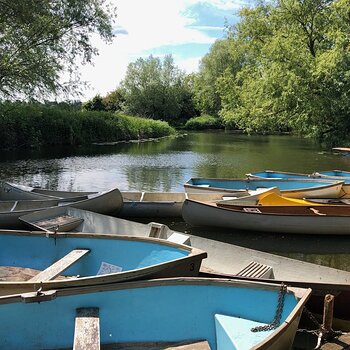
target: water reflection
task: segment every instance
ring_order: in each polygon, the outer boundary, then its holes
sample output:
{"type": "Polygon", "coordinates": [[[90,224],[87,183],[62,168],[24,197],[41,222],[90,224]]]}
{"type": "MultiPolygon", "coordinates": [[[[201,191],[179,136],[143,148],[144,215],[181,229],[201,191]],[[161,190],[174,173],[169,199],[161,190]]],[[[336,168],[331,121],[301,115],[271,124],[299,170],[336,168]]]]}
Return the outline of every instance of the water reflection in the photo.
{"type": "MultiPolygon", "coordinates": [[[[310,173],[317,170],[341,169],[350,171],[350,157],[337,156],[321,148],[311,141],[289,136],[249,136],[226,132],[195,132],[181,135],[180,137],[165,138],[157,141],[137,143],[119,143],[114,145],[74,147],[46,148],[39,151],[35,150],[10,152],[0,152],[0,178],[12,182],[63,190],[88,190],[95,191],[104,190],[117,186],[122,190],[171,191],[183,191],[183,185],[190,177],[244,177],[245,173],[267,169],[310,173]]],[[[350,270],[349,252],[350,248],[350,237],[330,237],[267,234],[193,228],[181,222],[165,222],[176,229],[252,248],[326,265],[350,270]]]]}

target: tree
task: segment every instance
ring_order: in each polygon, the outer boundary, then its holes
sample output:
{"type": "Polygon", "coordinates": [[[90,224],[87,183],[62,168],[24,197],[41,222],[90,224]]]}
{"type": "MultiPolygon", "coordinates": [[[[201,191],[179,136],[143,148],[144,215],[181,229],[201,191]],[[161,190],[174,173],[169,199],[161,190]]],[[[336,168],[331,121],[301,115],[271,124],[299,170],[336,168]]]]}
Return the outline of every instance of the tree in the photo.
{"type": "Polygon", "coordinates": [[[309,135],[331,143],[336,140],[348,138],[350,127],[350,41],[349,0],[278,0],[273,2],[260,2],[255,8],[246,8],[241,11],[241,21],[230,29],[230,37],[244,59],[239,70],[225,70],[218,82],[222,107],[221,114],[228,125],[232,125],[250,132],[268,132],[293,130],[304,135],[309,135]]]}
{"type": "Polygon", "coordinates": [[[163,61],[158,58],[151,56],[147,59],[139,58],[134,62],[129,64],[125,77],[121,84],[122,89],[125,91],[125,103],[126,111],[133,114],[149,118],[166,120],[173,124],[178,120],[184,118],[189,118],[188,114],[193,110],[192,99],[189,99],[189,86],[186,81],[186,74],[175,65],[172,56],[168,54],[163,61]]]}
{"type": "Polygon", "coordinates": [[[82,63],[89,63],[97,52],[91,42],[91,34],[97,32],[102,39],[109,41],[112,37],[112,23],[116,10],[106,4],[104,0],[0,0],[0,96],[13,97],[17,95],[40,96],[76,88],[78,80],[76,59],[80,59],[82,63]],[[68,71],[70,78],[70,84],[61,83],[60,77],[64,71],[68,71]]]}

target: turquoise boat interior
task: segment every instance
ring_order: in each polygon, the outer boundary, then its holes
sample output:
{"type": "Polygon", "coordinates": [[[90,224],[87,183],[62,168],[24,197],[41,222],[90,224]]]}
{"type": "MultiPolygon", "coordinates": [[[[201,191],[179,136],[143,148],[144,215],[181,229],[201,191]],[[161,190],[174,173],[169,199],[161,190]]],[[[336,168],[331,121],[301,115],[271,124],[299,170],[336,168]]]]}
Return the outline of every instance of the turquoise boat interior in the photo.
{"type": "Polygon", "coordinates": [[[205,187],[219,188],[236,190],[240,189],[251,190],[255,190],[263,188],[277,187],[281,190],[293,190],[325,186],[329,185],[334,183],[334,181],[328,180],[318,180],[313,182],[309,180],[304,182],[302,179],[295,181],[289,181],[286,179],[280,181],[276,179],[276,180],[248,180],[212,179],[199,179],[190,179],[187,184],[191,185],[205,187]]]}
{"type": "Polygon", "coordinates": [[[263,171],[259,172],[254,172],[250,174],[252,175],[269,179],[308,179],[310,178],[307,174],[303,175],[301,174],[285,173],[270,171],[263,171]]]}
{"type": "MultiPolygon", "coordinates": [[[[4,303],[0,297],[0,347],[8,350],[17,349],[56,349],[72,348],[74,337],[76,309],[91,307],[99,309],[100,337],[101,344],[125,343],[130,342],[179,341],[195,339],[204,339],[208,341],[212,350],[236,350],[249,349],[268,338],[275,330],[255,332],[251,331],[252,327],[269,324],[274,318],[276,311],[279,289],[262,287],[257,283],[247,283],[235,286],[235,282],[227,283],[212,283],[203,280],[190,283],[173,283],[167,286],[164,282],[149,286],[140,285],[136,288],[118,289],[122,284],[112,286],[108,289],[117,289],[84,294],[65,296],[58,295],[54,300],[30,303],[21,302],[13,303],[4,303]]],[[[284,322],[300,301],[293,293],[287,291],[281,316],[280,325],[284,322]]]]}
{"type": "Polygon", "coordinates": [[[324,171],[316,172],[319,174],[328,176],[341,177],[350,177],[350,172],[339,170],[333,170],[331,171],[324,171]]]}
{"type": "Polygon", "coordinates": [[[1,249],[0,260],[0,265],[44,270],[58,260],[62,258],[72,251],[78,249],[86,249],[90,251],[70,267],[64,271],[64,275],[69,276],[75,276],[79,275],[81,277],[97,275],[103,263],[114,266],[117,271],[123,272],[142,268],[166,262],[188,256],[191,251],[182,248],[156,242],[139,240],[133,238],[127,239],[80,237],[75,234],[69,236],[59,235],[46,237],[45,234],[37,235],[28,235],[6,234],[0,233],[0,245],[1,249]]]}

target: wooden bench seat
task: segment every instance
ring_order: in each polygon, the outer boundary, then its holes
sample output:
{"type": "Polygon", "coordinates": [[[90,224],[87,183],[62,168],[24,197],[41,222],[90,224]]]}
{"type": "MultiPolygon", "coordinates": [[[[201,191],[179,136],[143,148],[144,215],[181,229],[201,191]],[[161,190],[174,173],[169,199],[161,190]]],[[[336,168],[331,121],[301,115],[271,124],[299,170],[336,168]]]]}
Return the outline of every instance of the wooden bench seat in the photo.
{"type": "Polygon", "coordinates": [[[76,312],[75,326],[73,350],[100,350],[100,332],[99,309],[97,308],[78,308],[76,312]]]}
{"type": "Polygon", "coordinates": [[[209,350],[211,349],[207,340],[192,340],[191,341],[171,342],[146,342],[124,343],[117,343],[111,344],[101,345],[101,350],[123,350],[121,349],[128,350],[209,350]]]}
{"type": "Polygon", "coordinates": [[[29,280],[31,282],[49,281],[53,279],[59,275],[84,256],[91,251],[87,249],[75,249],[59,260],[29,280]]]}

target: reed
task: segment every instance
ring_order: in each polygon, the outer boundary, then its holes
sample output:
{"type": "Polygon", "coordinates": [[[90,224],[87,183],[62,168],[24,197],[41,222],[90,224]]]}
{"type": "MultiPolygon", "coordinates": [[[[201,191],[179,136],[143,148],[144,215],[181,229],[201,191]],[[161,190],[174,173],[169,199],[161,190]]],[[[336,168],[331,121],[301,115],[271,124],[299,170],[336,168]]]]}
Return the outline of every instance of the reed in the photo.
{"type": "Polygon", "coordinates": [[[110,112],[95,112],[81,111],[76,108],[67,106],[63,107],[56,105],[45,105],[37,103],[13,103],[5,102],[0,104],[0,149],[27,148],[39,147],[46,145],[76,145],[87,144],[95,142],[111,142],[129,140],[134,140],[167,136],[175,133],[175,130],[166,122],[123,115],[110,112]]]}
{"type": "Polygon", "coordinates": [[[185,129],[192,130],[216,129],[221,129],[225,127],[219,118],[207,115],[200,115],[202,116],[192,118],[187,121],[184,127],[185,129]]]}

